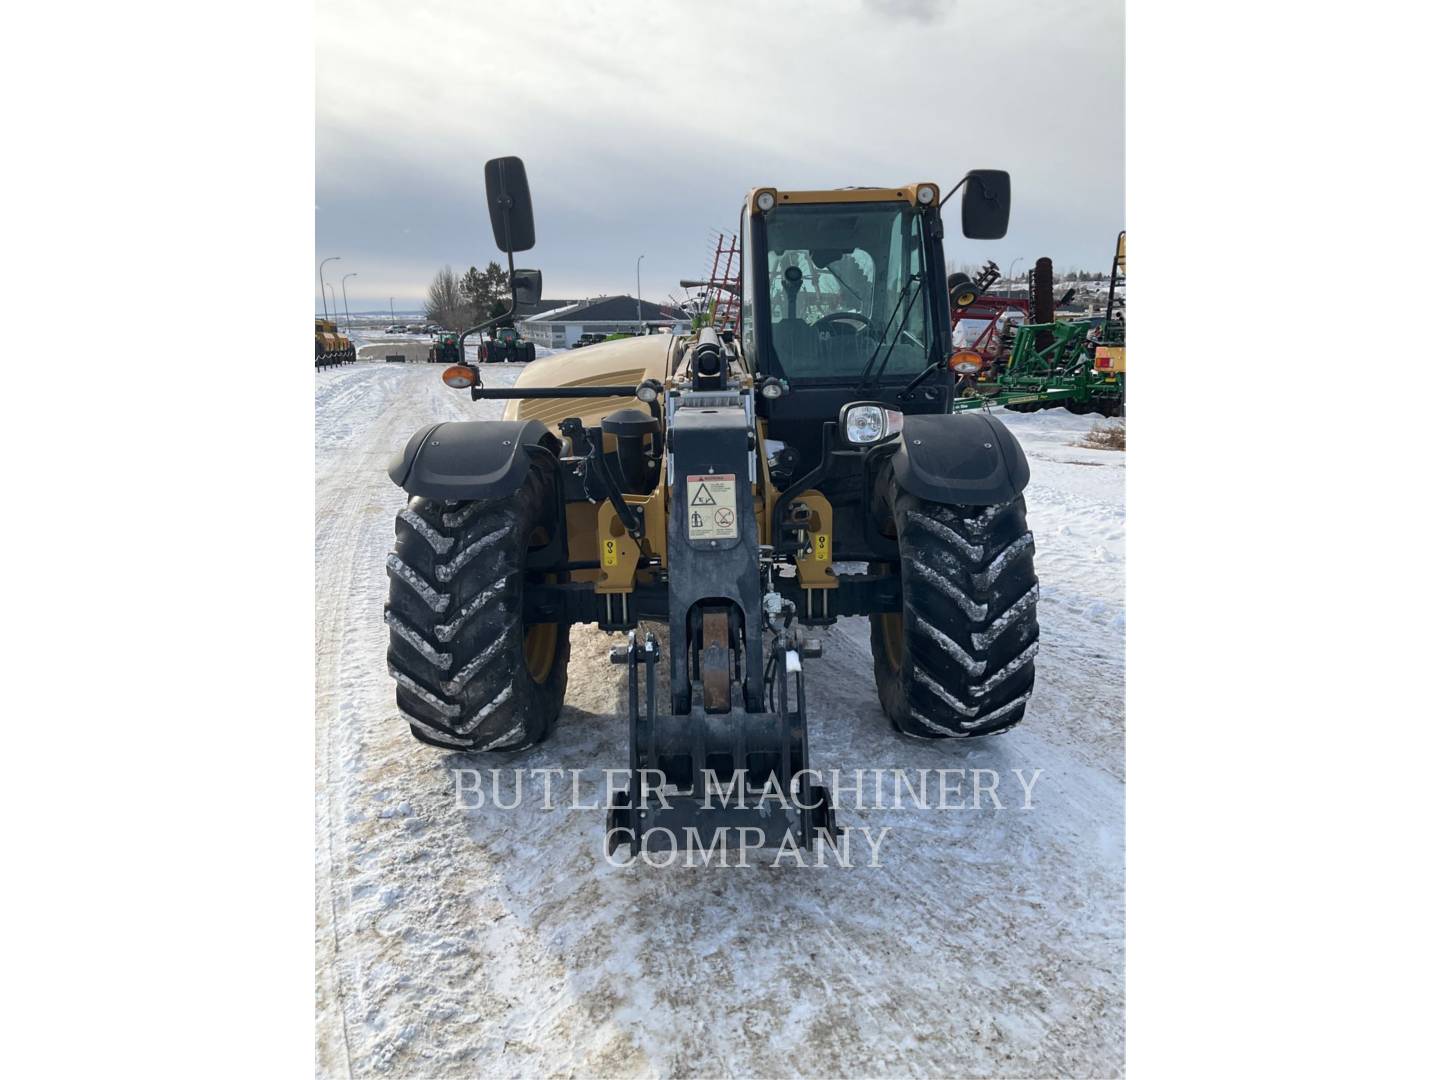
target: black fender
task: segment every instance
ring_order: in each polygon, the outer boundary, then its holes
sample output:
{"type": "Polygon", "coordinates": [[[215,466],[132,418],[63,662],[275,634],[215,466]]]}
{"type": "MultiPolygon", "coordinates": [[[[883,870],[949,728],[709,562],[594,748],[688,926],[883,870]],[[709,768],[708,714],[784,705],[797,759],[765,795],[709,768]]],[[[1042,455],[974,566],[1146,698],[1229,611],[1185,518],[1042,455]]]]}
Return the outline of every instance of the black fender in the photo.
{"type": "Polygon", "coordinates": [[[1030,474],[1027,460],[1015,436],[998,420],[982,411],[954,414],[906,415],[897,450],[891,459],[896,482],[901,489],[917,497],[942,504],[980,506],[1003,504],[1015,498],[1027,485],[1030,474]]]}
{"type": "Polygon", "coordinates": [[[403,450],[393,457],[387,470],[391,479],[411,496],[449,500],[495,499],[509,497],[520,489],[535,456],[558,456],[558,441],[539,420],[492,420],[438,423],[415,432],[403,450]]]}

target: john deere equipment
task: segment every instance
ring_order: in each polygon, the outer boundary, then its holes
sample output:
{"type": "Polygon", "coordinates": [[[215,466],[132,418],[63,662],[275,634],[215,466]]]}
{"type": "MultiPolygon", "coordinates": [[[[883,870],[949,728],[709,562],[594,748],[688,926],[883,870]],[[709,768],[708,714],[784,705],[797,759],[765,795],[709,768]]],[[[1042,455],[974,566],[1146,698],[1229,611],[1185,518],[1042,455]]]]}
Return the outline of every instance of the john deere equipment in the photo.
{"type": "Polygon", "coordinates": [[[482,360],[487,363],[514,362],[527,363],[535,359],[535,343],[523,339],[513,327],[502,327],[493,331],[492,337],[481,344],[482,360]]]}
{"type": "MultiPolygon", "coordinates": [[[[1062,406],[1075,413],[1124,416],[1126,386],[1123,302],[1116,289],[1125,282],[1125,231],[1117,239],[1104,321],[1097,328],[1087,321],[1055,321],[1050,259],[1039,260],[1032,281],[1031,309],[1037,321],[1015,327],[1011,351],[1000,372],[981,386],[978,394],[958,398],[954,407],[958,413],[999,404],[1020,412],[1062,406]]],[[[979,362],[971,349],[962,349],[951,357],[951,365],[960,379],[979,362]]]]}
{"type": "MultiPolygon", "coordinates": [[[[751,190],[741,210],[742,296],[736,331],[636,337],[559,355],[505,387],[485,388],[478,365],[452,365],[441,377],[476,400],[508,400],[504,419],[427,425],[393,459],[389,474],[411,498],[397,519],[386,619],[399,709],[418,740],[453,751],[518,751],[548,736],[564,704],[572,626],[627,633],[610,657],[627,671],[630,782],[609,809],[608,850],[653,851],[718,844],[808,847],[836,830],[829,796],[812,767],[806,715],[806,676],[823,651],[812,631],[845,616],[868,616],[879,705],[899,733],[923,739],[993,735],[1020,722],[1034,681],[1038,593],[1023,497],[1030,469],[1014,436],[988,413],[955,414],[940,189],[932,183],[822,191],[751,190]]],[[[514,269],[513,255],[535,242],[527,180],[518,157],[486,163],[487,194],[497,245],[509,255],[514,312],[526,310],[540,298],[540,272],[514,269]]],[[[985,169],[960,182],[963,233],[979,240],[1003,237],[1009,216],[1009,174],[985,169]]]]}
{"type": "Polygon", "coordinates": [[[346,336],[339,333],[335,323],[318,317],[315,321],[315,364],[316,368],[354,362],[356,357],[354,345],[346,336]]]}
{"type": "Polygon", "coordinates": [[[463,358],[459,345],[458,333],[446,331],[438,334],[428,353],[428,362],[442,362],[448,364],[460,363],[463,358]]]}

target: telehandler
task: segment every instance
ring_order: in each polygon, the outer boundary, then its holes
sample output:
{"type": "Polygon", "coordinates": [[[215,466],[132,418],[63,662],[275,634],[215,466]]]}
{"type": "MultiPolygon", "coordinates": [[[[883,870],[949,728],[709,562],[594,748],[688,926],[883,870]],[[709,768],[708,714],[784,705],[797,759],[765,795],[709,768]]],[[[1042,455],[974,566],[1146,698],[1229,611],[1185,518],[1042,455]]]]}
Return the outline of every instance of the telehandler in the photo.
{"type": "MultiPolygon", "coordinates": [[[[388,473],[410,498],[397,520],[386,618],[398,707],[418,740],[438,747],[478,752],[521,750],[546,738],[563,706],[571,626],[629,632],[610,657],[627,670],[630,781],[608,812],[607,850],[653,851],[712,845],[737,828],[761,839],[749,846],[808,848],[836,830],[831,801],[809,759],[804,679],[822,644],[810,631],[846,616],[869,616],[878,700],[896,730],[918,739],[992,736],[1020,722],[1034,681],[1038,590],[1023,495],[1030,469],[1016,438],[988,412],[955,414],[941,207],[960,187],[963,234],[980,240],[1003,237],[1009,218],[1009,174],[977,169],[944,196],[934,183],[827,191],[751,190],[740,213],[744,264],[738,331],[637,337],[558,356],[521,374],[513,387],[485,388],[477,365],[454,364],[441,377],[476,400],[508,399],[504,419],[439,423],[420,429],[394,458],[388,473]]],[[[486,191],[497,245],[509,257],[514,312],[539,302],[541,272],[514,269],[514,253],[534,246],[534,226],[524,165],[513,156],[486,163],[486,191]]]]}

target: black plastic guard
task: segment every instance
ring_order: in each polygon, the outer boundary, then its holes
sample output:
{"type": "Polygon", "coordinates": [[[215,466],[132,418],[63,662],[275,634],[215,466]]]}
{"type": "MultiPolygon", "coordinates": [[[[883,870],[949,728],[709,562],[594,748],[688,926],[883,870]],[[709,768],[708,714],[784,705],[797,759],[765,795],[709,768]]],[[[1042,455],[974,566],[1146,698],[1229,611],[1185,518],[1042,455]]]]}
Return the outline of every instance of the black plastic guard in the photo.
{"type": "Polygon", "coordinates": [[[751,494],[750,465],[754,450],[749,441],[752,433],[741,406],[713,408],[682,407],[675,410],[668,432],[674,476],[671,492],[672,506],[668,524],[671,692],[673,713],[684,715],[691,709],[691,687],[687,632],[689,614],[694,605],[705,600],[730,600],[736,605],[744,620],[746,658],[744,692],[747,710],[759,710],[763,696],[762,675],[764,663],[759,562],[759,533],[751,494]],[[692,498],[687,476],[731,473],[737,479],[736,539],[690,541],[686,510],[692,498]]]}
{"type": "Polygon", "coordinates": [[[504,498],[514,494],[524,482],[532,454],[541,451],[554,452],[554,437],[540,421],[491,420],[441,423],[417,431],[404,448],[392,458],[388,471],[390,478],[410,495],[434,499],[461,500],[504,498]]]}
{"type": "Polygon", "coordinates": [[[985,506],[1009,502],[1025,488],[1030,478],[1028,463],[1016,438],[1000,421],[980,411],[955,414],[906,416],[900,446],[892,459],[895,478],[901,488],[914,496],[942,504],[985,506]]]}

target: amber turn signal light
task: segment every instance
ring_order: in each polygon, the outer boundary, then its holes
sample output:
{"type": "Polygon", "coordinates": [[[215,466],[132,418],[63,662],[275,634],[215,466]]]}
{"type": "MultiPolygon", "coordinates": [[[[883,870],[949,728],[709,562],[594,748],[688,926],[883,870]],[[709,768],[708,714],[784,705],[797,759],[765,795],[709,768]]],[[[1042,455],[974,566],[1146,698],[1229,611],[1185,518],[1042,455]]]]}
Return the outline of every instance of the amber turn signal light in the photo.
{"type": "Polygon", "coordinates": [[[959,374],[967,374],[979,372],[984,367],[984,359],[978,352],[968,349],[961,349],[954,352],[950,358],[948,366],[952,372],[959,374]]]}
{"type": "Polygon", "coordinates": [[[441,376],[443,383],[452,388],[461,389],[474,386],[477,380],[475,371],[467,365],[453,365],[446,368],[441,376]]]}

